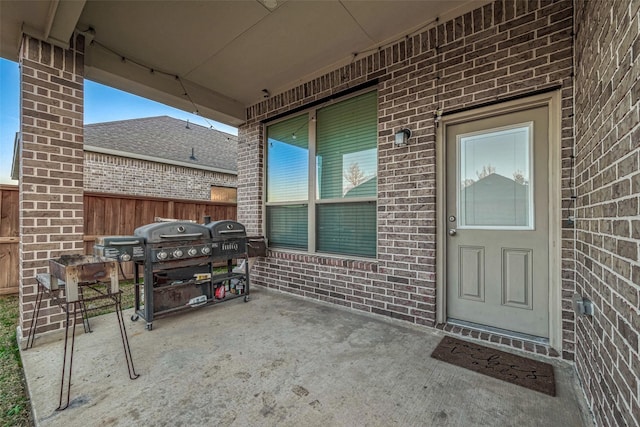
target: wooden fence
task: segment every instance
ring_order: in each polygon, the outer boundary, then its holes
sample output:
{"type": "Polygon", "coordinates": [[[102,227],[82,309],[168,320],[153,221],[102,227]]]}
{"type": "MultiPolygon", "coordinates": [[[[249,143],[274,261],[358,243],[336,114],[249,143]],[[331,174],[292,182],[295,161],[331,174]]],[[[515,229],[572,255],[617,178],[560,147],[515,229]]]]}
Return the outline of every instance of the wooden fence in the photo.
{"type": "MultiPolygon", "coordinates": [[[[237,219],[237,206],[233,204],[205,201],[175,200],[149,197],[117,195],[104,193],[93,193],[85,192],[84,197],[84,239],[85,253],[92,254],[95,237],[109,235],[131,235],[136,227],[153,222],[156,217],[196,221],[202,224],[204,216],[210,216],[212,220],[237,219]]],[[[0,186],[0,294],[17,293],[19,277],[18,246],[19,242],[19,194],[17,186],[0,186]]],[[[132,271],[129,265],[124,272],[128,275],[132,271]]]]}
{"type": "Polygon", "coordinates": [[[0,295],[14,293],[18,293],[19,271],[19,260],[18,256],[19,244],[19,193],[18,186],[0,185],[0,295]]]}

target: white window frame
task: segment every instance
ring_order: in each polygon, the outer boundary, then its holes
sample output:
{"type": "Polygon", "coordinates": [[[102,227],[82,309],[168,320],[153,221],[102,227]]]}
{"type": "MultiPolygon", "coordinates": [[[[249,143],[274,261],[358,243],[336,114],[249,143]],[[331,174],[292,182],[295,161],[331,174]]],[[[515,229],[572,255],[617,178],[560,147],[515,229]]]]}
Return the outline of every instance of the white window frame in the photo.
{"type": "Polygon", "coordinates": [[[458,229],[485,230],[535,230],[535,215],[534,196],[535,192],[534,183],[534,155],[533,151],[534,131],[533,121],[506,126],[487,129],[480,131],[457,135],[456,141],[457,149],[456,170],[457,190],[456,188],[457,210],[456,214],[459,219],[458,229]],[[461,145],[462,139],[492,133],[500,133],[523,128],[526,128],[528,132],[527,150],[529,174],[528,211],[528,224],[523,226],[487,225],[468,225],[463,221],[465,217],[462,212],[462,202],[460,199],[460,192],[462,187],[461,176],[461,171],[464,154],[461,145]]]}

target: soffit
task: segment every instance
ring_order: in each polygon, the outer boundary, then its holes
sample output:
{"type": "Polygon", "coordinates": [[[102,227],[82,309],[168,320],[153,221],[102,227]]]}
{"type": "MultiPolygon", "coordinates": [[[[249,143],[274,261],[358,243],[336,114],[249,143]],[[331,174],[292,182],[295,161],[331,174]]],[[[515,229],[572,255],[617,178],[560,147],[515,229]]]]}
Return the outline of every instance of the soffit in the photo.
{"type": "MultiPolygon", "coordinates": [[[[475,0],[372,1],[338,0],[309,1],[299,0],[194,1],[89,1],[85,3],[76,26],[81,31],[95,29],[95,43],[87,48],[85,64],[87,78],[187,110],[198,109],[202,115],[233,125],[243,123],[246,107],[263,99],[263,88],[274,94],[294,86],[335,67],[350,62],[354,53],[368,50],[400,38],[432,23],[437,17],[443,21],[484,5],[489,1],[475,0]],[[149,72],[148,68],[168,72],[169,76],[149,72]]],[[[17,56],[16,36],[8,37],[12,32],[19,33],[16,22],[22,20],[36,27],[46,25],[47,16],[54,16],[54,23],[74,16],[74,11],[65,10],[58,1],[19,2],[5,0],[0,2],[0,16],[2,27],[2,56],[15,60],[17,56]]]]}

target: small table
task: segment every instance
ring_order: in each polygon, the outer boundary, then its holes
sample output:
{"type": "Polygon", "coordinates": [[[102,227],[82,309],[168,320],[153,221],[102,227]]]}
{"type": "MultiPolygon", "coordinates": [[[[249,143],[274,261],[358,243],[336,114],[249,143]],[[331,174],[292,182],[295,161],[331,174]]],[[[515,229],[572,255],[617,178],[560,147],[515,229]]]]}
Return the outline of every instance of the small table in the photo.
{"type": "Polygon", "coordinates": [[[76,324],[79,313],[83,320],[84,332],[92,332],[88,320],[88,311],[112,306],[115,308],[130,379],[135,379],[139,376],[135,371],[123,318],[121,302],[122,293],[119,288],[117,270],[113,269],[109,274],[108,281],[83,281],[73,280],[78,277],[71,274],[66,276],[67,283],[50,273],[42,273],[37,275],[38,290],[31,325],[24,350],[32,347],[34,343],[37,324],[39,317],[42,300],[45,294],[66,313],[65,332],[65,339],[59,405],[56,410],[64,410],[69,406],[76,324]],[[96,301],[105,303],[88,309],[87,304],[96,301]],[[65,382],[67,390],[66,401],[63,401],[65,382]],[[91,295],[85,296],[85,290],[92,289],[91,295]],[[69,340],[69,330],[71,324],[72,326],[71,340],[69,340]]]}

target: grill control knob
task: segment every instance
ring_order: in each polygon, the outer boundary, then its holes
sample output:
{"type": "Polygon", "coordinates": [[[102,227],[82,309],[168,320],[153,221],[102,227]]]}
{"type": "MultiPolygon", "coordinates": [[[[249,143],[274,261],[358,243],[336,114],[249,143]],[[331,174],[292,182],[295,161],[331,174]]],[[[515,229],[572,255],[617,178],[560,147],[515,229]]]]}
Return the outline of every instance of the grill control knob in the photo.
{"type": "Polygon", "coordinates": [[[176,249],[173,253],[174,258],[179,258],[183,256],[183,251],[179,249],[176,249]]]}
{"type": "Polygon", "coordinates": [[[163,251],[161,251],[157,253],[157,257],[159,260],[163,260],[167,259],[168,255],[167,252],[163,251]]]}
{"type": "Polygon", "coordinates": [[[192,257],[197,255],[198,252],[197,249],[193,248],[190,248],[188,251],[188,255],[192,257]]]}
{"type": "Polygon", "coordinates": [[[131,255],[126,253],[120,256],[120,260],[123,262],[127,262],[131,260],[131,255]]]}
{"type": "Polygon", "coordinates": [[[206,246],[202,248],[201,251],[203,254],[207,255],[211,253],[211,248],[207,246],[206,246]]]}

